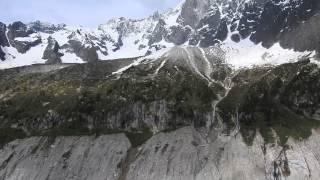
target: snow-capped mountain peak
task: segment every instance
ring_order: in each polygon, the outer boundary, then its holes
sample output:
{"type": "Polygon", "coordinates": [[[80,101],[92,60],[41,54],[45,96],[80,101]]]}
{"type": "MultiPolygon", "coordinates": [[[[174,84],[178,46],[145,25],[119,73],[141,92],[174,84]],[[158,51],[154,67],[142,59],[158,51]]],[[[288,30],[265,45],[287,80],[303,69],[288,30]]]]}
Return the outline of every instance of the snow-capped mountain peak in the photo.
{"type": "Polygon", "coordinates": [[[112,19],[96,28],[72,27],[63,24],[55,25],[38,21],[27,24],[20,22],[15,22],[7,26],[1,22],[0,35],[0,68],[4,68],[27,65],[38,63],[77,63],[146,56],[160,50],[182,45],[197,46],[204,48],[216,46],[226,50],[226,61],[237,67],[269,63],[274,63],[278,59],[282,59],[276,62],[285,62],[286,57],[293,59],[298,59],[297,55],[301,56],[315,52],[319,49],[317,42],[320,40],[316,30],[319,17],[317,14],[320,4],[317,0],[302,1],[288,0],[195,0],[186,0],[174,8],[162,13],[156,12],[147,18],[138,20],[123,18],[112,19]],[[289,38],[294,36],[296,41],[289,38]],[[280,54],[281,56],[274,58],[280,54]]]}

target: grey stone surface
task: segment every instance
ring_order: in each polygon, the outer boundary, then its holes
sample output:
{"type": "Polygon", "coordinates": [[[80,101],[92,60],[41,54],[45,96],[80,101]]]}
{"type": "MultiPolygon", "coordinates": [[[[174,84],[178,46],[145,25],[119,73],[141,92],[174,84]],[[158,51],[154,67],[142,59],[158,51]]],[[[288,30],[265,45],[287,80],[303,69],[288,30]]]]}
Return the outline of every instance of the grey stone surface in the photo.
{"type": "Polygon", "coordinates": [[[199,25],[200,21],[206,14],[210,8],[210,4],[211,4],[214,2],[210,0],[186,0],[182,7],[180,18],[180,21],[182,21],[184,25],[188,25],[192,27],[192,28],[196,28],[199,25]]]}
{"type": "Polygon", "coordinates": [[[186,127],[170,133],[161,133],[155,136],[139,149],[138,156],[134,162],[130,165],[130,169],[127,175],[127,179],[134,180],[147,180],[151,179],[160,180],[175,180],[179,179],[192,180],[271,180],[277,179],[278,180],[286,179],[293,180],[317,180],[320,174],[319,170],[320,164],[319,157],[320,139],[319,132],[315,132],[307,141],[300,141],[289,140],[289,149],[284,149],[277,145],[265,145],[260,136],[257,136],[252,146],[247,146],[242,140],[240,135],[233,136],[215,135],[212,133],[208,137],[202,134],[189,127],[186,127]]]}
{"type": "Polygon", "coordinates": [[[190,127],[186,127],[170,132],[156,134],[143,145],[135,149],[130,148],[130,144],[127,138],[122,134],[114,135],[106,135],[98,137],[62,137],[52,138],[38,137],[13,141],[0,151],[0,178],[4,180],[91,180],[151,180],[175,180],[179,179],[192,180],[298,180],[317,180],[320,175],[320,132],[315,130],[309,139],[301,141],[289,139],[288,146],[284,148],[276,144],[266,145],[258,134],[251,147],[244,143],[240,134],[236,134],[229,136],[222,134],[218,129],[214,129],[208,134],[190,127]]]}
{"type": "Polygon", "coordinates": [[[61,63],[61,58],[59,57],[63,56],[63,54],[59,52],[60,48],[58,42],[51,37],[49,37],[48,40],[48,44],[45,50],[43,55],[43,59],[44,59],[48,60],[45,62],[48,64],[54,64],[61,63]]]}
{"type": "Polygon", "coordinates": [[[126,137],[122,134],[97,137],[62,137],[52,138],[38,137],[15,141],[6,146],[5,148],[0,150],[0,179],[7,180],[94,180],[117,180],[121,174],[121,170],[119,164],[125,159],[127,151],[130,147],[130,143],[126,137]]]}
{"type": "Polygon", "coordinates": [[[159,42],[166,36],[167,32],[166,27],[165,29],[166,22],[161,19],[160,19],[155,28],[150,36],[148,44],[149,46],[155,43],[158,43],[159,42]]]}
{"type": "Polygon", "coordinates": [[[296,27],[294,28],[289,32],[283,35],[280,40],[280,44],[285,48],[293,48],[300,51],[304,51],[308,50],[309,51],[316,50],[320,51],[319,41],[320,43],[320,35],[317,33],[320,27],[320,15],[318,14],[303,23],[301,23],[296,27]],[[295,43],[298,42],[300,43],[295,43]]]}
{"type": "Polygon", "coordinates": [[[98,60],[97,48],[95,47],[85,47],[80,41],[76,40],[69,40],[68,45],[65,45],[60,48],[64,49],[68,49],[66,50],[69,51],[73,52],[79,57],[85,61],[88,62],[93,62],[98,60]]]}
{"type": "Polygon", "coordinates": [[[39,21],[34,21],[36,22],[30,22],[32,23],[28,24],[29,27],[36,32],[42,32],[51,34],[58,31],[63,30],[65,29],[66,25],[64,24],[60,24],[56,25],[48,23],[43,23],[39,21]]]}
{"type": "Polygon", "coordinates": [[[184,27],[180,26],[173,26],[171,27],[169,32],[170,32],[167,37],[167,38],[169,42],[173,42],[176,45],[181,45],[185,43],[189,38],[190,34],[191,34],[192,30],[189,26],[184,27]]]}
{"type": "Polygon", "coordinates": [[[5,53],[2,48],[1,46],[0,49],[0,60],[4,61],[5,59],[5,53]]]}
{"type": "Polygon", "coordinates": [[[9,44],[8,40],[6,36],[7,27],[4,23],[0,22],[0,46],[9,46],[9,44]]]}
{"type": "Polygon", "coordinates": [[[9,46],[9,43],[6,36],[7,27],[6,26],[4,23],[0,22],[0,60],[3,60],[1,61],[5,60],[5,55],[6,55],[3,49],[2,48],[2,47],[9,46]]]}
{"type": "Polygon", "coordinates": [[[29,42],[31,41],[16,41],[16,40],[12,43],[15,48],[16,48],[19,53],[27,53],[27,51],[31,49],[31,48],[40,44],[41,44],[42,41],[40,37],[39,36],[36,40],[29,42]]]}

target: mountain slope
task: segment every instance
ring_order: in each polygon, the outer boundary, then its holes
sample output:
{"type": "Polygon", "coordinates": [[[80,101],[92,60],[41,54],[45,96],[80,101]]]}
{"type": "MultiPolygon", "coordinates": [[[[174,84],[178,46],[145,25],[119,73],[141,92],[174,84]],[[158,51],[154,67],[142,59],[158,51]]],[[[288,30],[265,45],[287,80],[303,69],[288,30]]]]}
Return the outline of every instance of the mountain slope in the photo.
{"type": "Polygon", "coordinates": [[[194,47],[176,47],[159,57],[155,58],[141,58],[106,61],[78,65],[74,64],[64,66],[42,65],[11,69],[1,71],[0,97],[1,127],[6,128],[14,127],[22,130],[28,135],[44,135],[54,133],[63,135],[63,131],[93,133],[102,129],[114,131],[130,131],[134,129],[142,130],[146,128],[153,132],[164,131],[190,125],[207,131],[218,124],[222,124],[224,133],[231,134],[239,131],[249,145],[255,137],[255,133],[258,129],[266,142],[275,142],[272,131],[280,138],[281,144],[285,144],[288,137],[303,138],[310,136],[312,129],[318,126],[319,114],[318,92],[319,80],[319,67],[307,60],[277,66],[263,67],[234,71],[218,56],[213,56],[212,51],[219,52],[219,50],[205,49],[194,47]]]}
{"type": "Polygon", "coordinates": [[[0,68],[0,180],[89,180],[93,179],[136,180],[164,179],[211,180],[257,180],[318,180],[320,175],[320,131],[320,70],[318,52],[319,1],[312,0],[187,0],[176,8],[162,14],[157,13],[143,20],[130,20],[123,18],[112,20],[96,29],[72,28],[65,25],[54,25],[37,22],[26,24],[15,22],[8,26],[0,23],[0,68]]]}
{"type": "Polygon", "coordinates": [[[0,71],[1,78],[0,83],[0,140],[2,147],[0,151],[0,177],[4,179],[88,179],[92,178],[101,179],[108,177],[112,179],[223,179],[299,179],[317,179],[319,172],[319,114],[319,67],[307,60],[278,66],[259,67],[234,71],[217,56],[212,56],[212,49],[189,48],[177,47],[157,58],[139,58],[108,61],[99,61],[94,63],[59,65],[36,65],[0,71]]]}

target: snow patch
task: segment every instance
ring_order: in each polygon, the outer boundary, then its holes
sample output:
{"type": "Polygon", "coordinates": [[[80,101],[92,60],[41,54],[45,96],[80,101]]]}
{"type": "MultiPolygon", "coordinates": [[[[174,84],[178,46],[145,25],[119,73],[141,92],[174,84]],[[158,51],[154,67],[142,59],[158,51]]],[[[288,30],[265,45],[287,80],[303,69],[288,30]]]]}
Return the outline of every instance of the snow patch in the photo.
{"type": "Polygon", "coordinates": [[[313,53],[309,51],[302,52],[298,52],[291,49],[285,49],[281,47],[279,43],[274,44],[271,48],[267,49],[260,44],[254,44],[249,38],[241,40],[239,43],[232,41],[230,37],[220,46],[225,52],[226,63],[228,63],[237,69],[242,68],[249,68],[254,66],[273,65],[277,65],[291,62],[295,62],[299,60],[304,57],[308,56],[313,53]]]}
{"type": "Polygon", "coordinates": [[[203,58],[207,64],[207,67],[205,71],[205,74],[209,79],[212,72],[213,72],[213,68],[212,65],[208,59],[206,54],[204,50],[201,48],[198,49],[201,51],[203,58]]]}
{"type": "Polygon", "coordinates": [[[123,40],[123,46],[121,46],[121,49],[116,51],[115,52],[110,49],[114,49],[111,47],[108,48],[110,51],[108,56],[102,58],[105,58],[105,60],[115,59],[126,58],[138,57],[143,56],[146,54],[147,50],[147,48],[146,48],[139,50],[139,44],[135,44],[135,41],[140,38],[138,38],[135,36],[130,36],[124,39],[123,40]]]}
{"type": "Polygon", "coordinates": [[[14,67],[25,66],[35,64],[43,64],[47,61],[43,59],[42,60],[43,53],[46,47],[46,45],[44,44],[40,44],[40,45],[33,47],[27,52],[29,53],[22,54],[18,52],[15,48],[11,47],[5,47],[3,48],[6,53],[6,60],[0,62],[0,69],[12,68],[14,67]]]}
{"type": "Polygon", "coordinates": [[[70,34],[71,33],[67,30],[62,30],[64,31],[60,31],[56,32],[50,36],[53,38],[57,41],[60,46],[61,46],[68,43],[69,39],[68,37],[70,34]]]}
{"type": "Polygon", "coordinates": [[[154,74],[155,75],[157,75],[161,69],[161,67],[162,69],[167,61],[167,59],[164,59],[156,70],[154,74]]]}
{"type": "Polygon", "coordinates": [[[15,39],[16,41],[25,42],[33,42],[37,40],[38,38],[39,40],[39,35],[37,33],[33,33],[35,34],[32,34],[26,37],[16,37],[15,39]]]}
{"type": "Polygon", "coordinates": [[[77,55],[71,52],[65,51],[61,52],[65,55],[61,57],[62,62],[65,63],[85,63],[80,57],[76,56],[77,55]]]}
{"type": "Polygon", "coordinates": [[[318,53],[314,52],[309,56],[311,56],[310,61],[310,62],[315,64],[318,65],[319,69],[320,67],[320,59],[317,54],[318,53]]]}
{"type": "Polygon", "coordinates": [[[134,66],[136,66],[140,64],[141,62],[145,60],[145,58],[138,58],[138,59],[134,61],[134,62],[129,65],[119,69],[119,70],[116,71],[111,74],[114,75],[118,75],[116,74],[120,75],[125,71],[134,66]]]}

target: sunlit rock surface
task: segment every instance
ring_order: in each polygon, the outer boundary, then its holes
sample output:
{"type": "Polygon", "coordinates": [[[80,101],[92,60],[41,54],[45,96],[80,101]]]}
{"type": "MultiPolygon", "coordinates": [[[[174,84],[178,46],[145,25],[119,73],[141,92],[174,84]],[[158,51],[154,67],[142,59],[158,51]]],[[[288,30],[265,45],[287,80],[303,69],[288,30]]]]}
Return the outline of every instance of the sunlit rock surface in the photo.
{"type": "Polygon", "coordinates": [[[132,148],[128,139],[122,134],[112,135],[83,137],[31,138],[12,142],[0,151],[0,178],[6,180],[88,180],[92,179],[131,180],[174,180],[178,179],[195,180],[284,180],[317,180],[320,175],[320,133],[315,130],[309,139],[302,141],[298,141],[290,139],[286,147],[281,147],[277,145],[267,145],[263,143],[262,138],[258,135],[255,139],[252,146],[247,146],[243,141],[240,134],[232,137],[214,133],[207,135],[200,133],[190,126],[172,132],[160,133],[154,136],[139,148],[132,148]]]}

